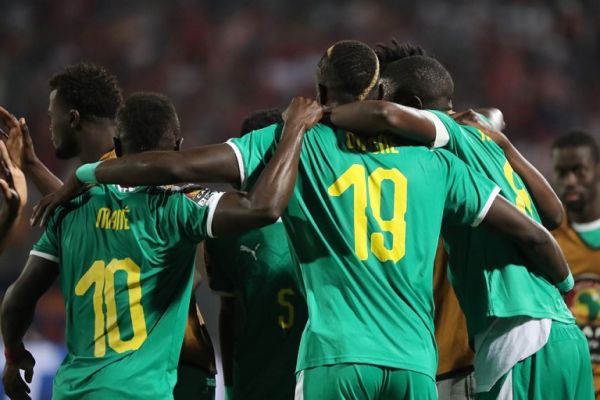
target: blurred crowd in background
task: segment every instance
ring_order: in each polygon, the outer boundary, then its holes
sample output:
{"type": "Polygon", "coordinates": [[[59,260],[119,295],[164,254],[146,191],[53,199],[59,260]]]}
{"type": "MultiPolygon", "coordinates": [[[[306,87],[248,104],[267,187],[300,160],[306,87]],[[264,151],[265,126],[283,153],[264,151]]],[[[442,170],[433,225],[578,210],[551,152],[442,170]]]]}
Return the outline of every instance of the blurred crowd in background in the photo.
{"type": "MultiPolygon", "coordinates": [[[[238,134],[240,121],[256,108],[285,107],[294,95],[315,96],[313,76],[318,59],[331,44],[345,38],[357,39],[372,45],[394,38],[422,45],[448,68],[455,80],[455,110],[478,106],[494,106],[503,110],[507,125],[506,133],[529,159],[550,178],[550,143],[571,127],[583,127],[596,136],[600,133],[600,90],[600,3],[596,0],[458,0],[454,2],[389,0],[350,1],[220,0],[122,1],[112,0],[4,0],[0,17],[0,104],[18,116],[26,116],[39,157],[62,179],[76,166],[75,162],[56,161],[50,140],[47,115],[49,78],[67,65],[85,60],[100,64],[117,75],[126,95],[141,90],[162,92],[172,98],[178,110],[186,146],[218,142],[238,134]]],[[[14,240],[0,260],[0,293],[13,281],[27,258],[32,243],[40,236],[40,228],[30,228],[24,219],[14,240]]],[[[40,304],[35,325],[38,334],[55,342],[63,339],[62,297],[56,289],[40,304]]],[[[40,196],[31,187],[30,201],[33,205],[40,196]]]]}

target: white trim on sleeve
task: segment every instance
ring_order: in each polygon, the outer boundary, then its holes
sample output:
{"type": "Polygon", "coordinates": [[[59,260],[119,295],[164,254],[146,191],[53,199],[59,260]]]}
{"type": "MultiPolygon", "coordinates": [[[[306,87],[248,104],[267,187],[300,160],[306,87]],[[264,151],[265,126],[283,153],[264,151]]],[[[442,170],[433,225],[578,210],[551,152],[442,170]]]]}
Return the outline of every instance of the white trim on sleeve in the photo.
{"type": "Polygon", "coordinates": [[[208,215],[206,225],[207,233],[210,238],[214,238],[212,228],[212,224],[215,211],[219,201],[225,193],[223,192],[215,192],[209,199],[207,204],[208,210],[208,215]]]}
{"type": "Polygon", "coordinates": [[[237,161],[239,170],[240,180],[240,187],[243,187],[243,183],[244,184],[246,179],[245,174],[245,170],[243,160],[243,158],[239,149],[236,144],[231,140],[233,139],[230,139],[225,143],[231,147],[235,154],[237,161]]]}
{"type": "Polygon", "coordinates": [[[59,263],[59,258],[53,255],[35,250],[31,250],[30,252],[30,256],[34,256],[42,258],[52,262],[59,263]]]}
{"type": "Polygon", "coordinates": [[[497,186],[495,186],[487,200],[484,206],[481,210],[477,217],[473,222],[471,225],[473,227],[477,227],[483,220],[487,214],[492,204],[498,195],[501,189],[497,186]]]}
{"type": "Polygon", "coordinates": [[[423,116],[430,120],[435,126],[436,133],[436,137],[431,146],[432,148],[436,148],[443,147],[448,144],[450,139],[449,134],[444,124],[437,115],[429,111],[425,110],[421,110],[420,112],[422,116],[423,116]]]}

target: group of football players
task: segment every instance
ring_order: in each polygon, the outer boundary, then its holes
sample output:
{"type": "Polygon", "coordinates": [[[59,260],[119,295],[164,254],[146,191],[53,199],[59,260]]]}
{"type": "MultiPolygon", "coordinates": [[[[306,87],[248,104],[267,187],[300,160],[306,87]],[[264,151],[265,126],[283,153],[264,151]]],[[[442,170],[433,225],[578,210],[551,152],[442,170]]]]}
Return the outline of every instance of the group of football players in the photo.
{"type": "Polygon", "coordinates": [[[221,297],[219,331],[226,399],[563,399],[594,399],[593,363],[600,362],[600,333],[596,333],[596,320],[600,321],[600,200],[596,197],[600,172],[598,148],[592,136],[577,130],[556,140],[552,152],[557,192],[503,133],[503,113],[491,107],[456,112],[452,106],[454,83],[448,70],[422,48],[396,42],[376,48],[348,39],[327,48],[316,67],[317,100],[295,97],[284,111],[274,109],[255,112],[242,123],[240,135],[224,143],[179,150],[182,140],[176,108],[164,94],[140,92],[123,99],[116,78],[101,67],[87,62],[70,66],[50,80],[49,107],[50,129],[57,158],[79,158],[82,165],[63,183],[37,159],[25,120],[0,107],[2,121],[0,239],[4,245],[27,200],[26,177],[45,196],[32,212],[31,223],[45,228],[18,280],[6,291],[0,317],[6,360],[3,381],[6,394],[13,399],[27,398],[35,361],[23,343],[39,299],[58,278],[66,305],[67,354],[54,379],[53,399],[214,399],[215,355],[193,293],[205,268],[211,289],[221,297]],[[223,194],[198,183],[230,183],[236,189],[223,194]]]}

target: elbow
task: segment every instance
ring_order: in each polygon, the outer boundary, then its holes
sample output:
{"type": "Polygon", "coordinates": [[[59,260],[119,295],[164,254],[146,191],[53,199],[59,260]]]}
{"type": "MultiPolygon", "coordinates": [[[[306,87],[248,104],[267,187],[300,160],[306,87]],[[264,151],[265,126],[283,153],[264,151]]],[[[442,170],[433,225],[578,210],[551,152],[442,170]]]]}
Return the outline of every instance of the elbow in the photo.
{"type": "Polygon", "coordinates": [[[559,228],[562,223],[564,216],[564,211],[562,207],[559,207],[561,208],[552,213],[544,217],[544,227],[548,229],[549,230],[553,230],[559,228]]]}
{"type": "Polygon", "coordinates": [[[282,216],[283,212],[282,208],[275,205],[271,205],[261,209],[258,213],[258,218],[263,226],[266,225],[270,225],[276,222],[282,216]]]}
{"type": "Polygon", "coordinates": [[[381,125],[389,129],[394,128],[399,128],[402,124],[402,118],[398,114],[397,106],[391,103],[385,102],[378,102],[374,112],[377,119],[381,125]]]}

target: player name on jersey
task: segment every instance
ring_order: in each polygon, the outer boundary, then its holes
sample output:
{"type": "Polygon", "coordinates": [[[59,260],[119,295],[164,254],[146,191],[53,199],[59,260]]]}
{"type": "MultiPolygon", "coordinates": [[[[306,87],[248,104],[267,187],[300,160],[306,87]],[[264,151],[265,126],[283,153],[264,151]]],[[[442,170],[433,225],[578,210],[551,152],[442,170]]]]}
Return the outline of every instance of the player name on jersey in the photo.
{"type": "Polygon", "coordinates": [[[126,207],[123,209],[112,210],[108,208],[104,207],[98,210],[96,221],[96,228],[100,229],[113,230],[129,230],[129,223],[127,217],[127,213],[129,213],[129,209],[126,207]]]}
{"type": "Polygon", "coordinates": [[[384,135],[380,135],[366,139],[358,136],[351,132],[346,132],[346,145],[347,149],[362,152],[366,152],[378,154],[387,154],[398,153],[398,150],[394,146],[394,145],[388,137],[384,135]]]}

